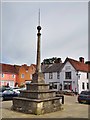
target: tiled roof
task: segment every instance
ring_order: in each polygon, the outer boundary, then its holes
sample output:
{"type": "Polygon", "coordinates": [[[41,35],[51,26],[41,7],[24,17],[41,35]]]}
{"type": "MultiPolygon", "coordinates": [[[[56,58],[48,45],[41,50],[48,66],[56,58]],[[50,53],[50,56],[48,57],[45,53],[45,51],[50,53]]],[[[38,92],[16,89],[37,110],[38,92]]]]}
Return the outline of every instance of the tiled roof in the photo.
{"type": "Polygon", "coordinates": [[[74,68],[78,71],[86,72],[90,72],[90,65],[86,64],[83,62],[78,61],[70,58],[66,58],[65,62],[64,63],[64,64],[68,61],[71,63],[74,68]]]}
{"type": "Polygon", "coordinates": [[[4,72],[13,73],[17,74],[18,72],[18,70],[20,66],[7,64],[0,63],[0,72],[4,72]]]}
{"type": "Polygon", "coordinates": [[[19,73],[19,70],[21,66],[17,65],[14,65],[14,66],[19,73]]]}
{"type": "MultiPolygon", "coordinates": [[[[25,64],[21,66],[17,65],[13,65],[9,64],[0,63],[0,72],[13,73],[18,74],[20,67],[22,67],[23,66],[25,70],[28,70],[30,66],[28,66],[25,64]]],[[[36,65],[32,64],[33,67],[36,68],[36,65]]]]}
{"type": "Polygon", "coordinates": [[[61,71],[62,65],[64,63],[53,63],[55,64],[47,65],[42,65],[42,72],[46,73],[53,72],[57,72],[61,71]]]}
{"type": "Polygon", "coordinates": [[[31,64],[31,66],[33,66],[36,70],[36,65],[35,64],[31,64]]]}
{"type": "Polygon", "coordinates": [[[24,65],[22,65],[26,71],[27,70],[29,69],[29,65],[28,67],[25,63],[24,65]]]}

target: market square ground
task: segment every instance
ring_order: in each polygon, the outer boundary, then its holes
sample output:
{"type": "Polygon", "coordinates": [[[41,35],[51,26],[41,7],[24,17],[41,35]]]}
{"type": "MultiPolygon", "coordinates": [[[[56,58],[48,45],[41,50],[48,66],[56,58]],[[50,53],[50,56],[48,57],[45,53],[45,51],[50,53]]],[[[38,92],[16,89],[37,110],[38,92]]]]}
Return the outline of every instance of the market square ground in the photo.
{"type": "Polygon", "coordinates": [[[33,119],[38,118],[89,118],[90,120],[90,114],[89,116],[90,110],[90,105],[84,104],[79,104],[77,100],[77,96],[66,96],[65,94],[64,98],[65,96],[65,104],[63,105],[63,109],[62,111],[54,112],[42,115],[36,115],[30,114],[26,114],[14,111],[11,110],[12,102],[13,101],[6,101],[0,102],[1,103],[0,106],[0,111],[2,118],[35,118],[33,119]]]}

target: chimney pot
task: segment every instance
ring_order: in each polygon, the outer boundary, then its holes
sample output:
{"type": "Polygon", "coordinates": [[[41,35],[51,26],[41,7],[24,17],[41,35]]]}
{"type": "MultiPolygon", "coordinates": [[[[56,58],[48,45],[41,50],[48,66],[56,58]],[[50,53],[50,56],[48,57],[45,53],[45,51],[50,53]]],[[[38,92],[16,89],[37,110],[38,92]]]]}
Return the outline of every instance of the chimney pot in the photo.
{"type": "Polygon", "coordinates": [[[83,57],[79,57],[79,61],[83,63],[84,63],[84,58],[83,57]]]}

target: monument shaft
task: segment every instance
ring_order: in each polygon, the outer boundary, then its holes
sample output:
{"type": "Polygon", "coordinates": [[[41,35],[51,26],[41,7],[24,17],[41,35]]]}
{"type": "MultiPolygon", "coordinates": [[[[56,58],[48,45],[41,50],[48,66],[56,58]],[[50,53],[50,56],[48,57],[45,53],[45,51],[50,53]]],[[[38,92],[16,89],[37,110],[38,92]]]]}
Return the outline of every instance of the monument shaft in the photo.
{"type": "MultiPolygon", "coordinates": [[[[38,30],[37,37],[37,58],[36,62],[37,60],[36,65],[36,71],[37,73],[41,72],[40,57],[41,57],[40,52],[40,39],[41,35],[40,30],[38,30]]],[[[37,28],[38,29],[40,26],[37,27],[37,28]]]]}

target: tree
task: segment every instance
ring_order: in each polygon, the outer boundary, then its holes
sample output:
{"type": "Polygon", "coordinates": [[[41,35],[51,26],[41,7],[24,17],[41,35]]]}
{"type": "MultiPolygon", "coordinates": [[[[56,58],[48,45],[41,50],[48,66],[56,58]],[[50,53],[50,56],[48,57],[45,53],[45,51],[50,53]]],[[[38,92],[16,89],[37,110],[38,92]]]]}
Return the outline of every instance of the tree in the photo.
{"type": "Polygon", "coordinates": [[[61,58],[53,57],[52,58],[44,59],[42,63],[43,64],[47,64],[60,63],[61,62],[61,58]]]}

